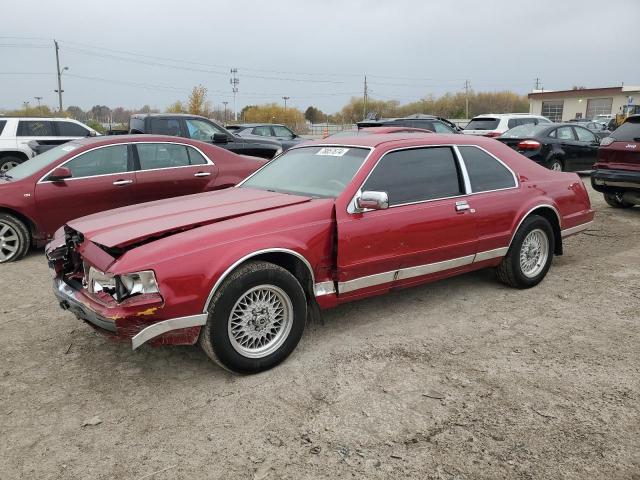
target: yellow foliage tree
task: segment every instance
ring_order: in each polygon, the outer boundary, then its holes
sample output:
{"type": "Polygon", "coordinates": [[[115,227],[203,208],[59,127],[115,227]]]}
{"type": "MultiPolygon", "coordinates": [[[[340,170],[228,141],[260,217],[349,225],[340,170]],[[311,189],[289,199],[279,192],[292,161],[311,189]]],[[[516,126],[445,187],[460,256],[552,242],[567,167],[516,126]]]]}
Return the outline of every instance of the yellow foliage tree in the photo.
{"type": "Polygon", "coordinates": [[[303,133],[306,129],[306,122],[303,112],[296,108],[290,107],[286,109],[282,106],[276,103],[269,103],[269,104],[250,106],[244,108],[242,112],[243,121],[247,123],[277,123],[286,125],[298,133],[303,133]]]}
{"type": "Polygon", "coordinates": [[[167,107],[166,112],[171,113],[186,113],[186,111],[183,102],[179,100],[177,100],[172,104],[167,107]]]}
{"type": "Polygon", "coordinates": [[[206,117],[210,116],[212,109],[211,102],[207,100],[207,91],[206,87],[200,85],[193,87],[193,88],[187,102],[187,112],[191,114],[204,116],[206,117]]]}

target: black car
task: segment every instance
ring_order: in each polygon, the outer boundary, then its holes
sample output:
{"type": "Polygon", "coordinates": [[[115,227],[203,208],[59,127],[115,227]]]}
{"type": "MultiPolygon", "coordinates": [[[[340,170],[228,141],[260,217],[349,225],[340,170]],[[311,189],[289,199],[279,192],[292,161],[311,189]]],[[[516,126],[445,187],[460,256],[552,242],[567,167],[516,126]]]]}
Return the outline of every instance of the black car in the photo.
{"type": "Polygon", "coordinates": [[[530,124],[522,125],[509,130],[496,139],[504,143],[530,159],[552,170],[563,171],[577,171],[590,170],[595,162],[600,141],[593,132],[577,124],[565,123],[563,124],[540,124],[536,125],[530,124]]]}
{"type": "Polygon", "coordinates": [[[429,130],[436,133],[444,133],[449,134],[460,133],[460,129],[453,123],[443,118],[430,115],[416,114],[408,117],[385,119],[367,119],[357,123],[358,128],[385,126],[391,126],[417,128],[429,130]]]}
{"type": "Polygon", "coordinates": [[[286,150],[306,140],[304,139],[284,125],[280,124],[258,123],[245,123],[247,124],[228,125],[227,130],[243,138],[269,137],[275,139],[281,143],[283,150],[286,150]]]}
{"type": "Polygon", "coordinates": [[[233,134],[211,120],[201,116],[185,114],[135,114],[130,117],[129,132],[133,134],[151,134],[176,136],[194,139],[210,143],[238,154],[260,157],[270,159],[282,152],[282,146],[280,142],[274,139],[262,138],[244,138],[233,134]]]}

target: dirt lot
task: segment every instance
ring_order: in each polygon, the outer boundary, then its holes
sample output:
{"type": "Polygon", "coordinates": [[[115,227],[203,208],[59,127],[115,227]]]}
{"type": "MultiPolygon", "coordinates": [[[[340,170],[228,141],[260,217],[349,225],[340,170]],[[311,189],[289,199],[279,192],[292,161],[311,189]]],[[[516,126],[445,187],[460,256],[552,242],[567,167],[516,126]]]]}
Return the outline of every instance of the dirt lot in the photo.
{"type": "Polygon", "coordinates": [[[640,208],[622,212],[605,206],[601,196],[591,192],[597,215],[593,229],[566,240],[565,255],[556,259],[544,283],[530,291],[517,291],[498,284],[489,270],[348,305],[325,313],[325,324],[310,324],[297,350],[282,366],[258,376],[234,376],[213,365],[197,347],[144,348],[134,353],[127,344],[108,341],[58,307],[50,291],[49,274],[40,250],[19,263],[2,266],[0,333],[0,479],[53,479],[288,478],[587,479],[640,479],[640,208]]]}

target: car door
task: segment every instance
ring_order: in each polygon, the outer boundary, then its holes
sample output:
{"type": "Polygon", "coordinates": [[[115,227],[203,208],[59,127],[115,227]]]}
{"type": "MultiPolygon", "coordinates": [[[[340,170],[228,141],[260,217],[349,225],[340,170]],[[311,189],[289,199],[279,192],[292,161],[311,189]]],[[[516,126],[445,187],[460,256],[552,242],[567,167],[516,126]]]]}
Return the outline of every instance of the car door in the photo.
{"type": "Polygon", "coordinates": [[[136,142],[133,146],[135,158],[137,164],[135,192],[136,203],[144,202],[202,192],[213,189],[217,172],[217,168],[213,163],[194,147],[176,143],[158,142],[136,142]]]}
{"type": "Polygon", "coordinates": [[[476,245],[475,221],[472,211],[468,206],[465,188],[453,147],[419,147],[388,152],[379,161],[361,187],[361,191],[387,192],[390,208],[382,210],[354,211],[337,217],[339,295],[348,297],[387,289],[394,285],[405,285],[423,281],[425,276],[468,265],[473,261],[476,245]]]}
{"type": "Polygon", "coordinates": [[[16,133],[18,149],[30,151],[29,142],[34,141],[44,145],[60,143],[55,131],[52,121],[46,120],[19,120],[16,133]]]}
{"type": "Polygon", "coordinates": [[[577,140],[577,156],[575,168],[578,170],[591,170],[596,160],[598,150],[600,142],[594,134],[586,128],[579,126],[573,127],[577,140]]]}
{"type": "Polygon", "coordinates": [[[556,129],[555,134],[560,146],[565,154],[563,159],[564,163],[564,170],[570,171],[575,169],[576,164],[578,163],[579,149],[579,145],[577,141],[572,127],[568,126],[563,126],[556,129]]]}
{"type": "Polygon", "coordinates": [[[61,181],[50,181],[46,176],[36,184],[35,197],[38,215],[44,231],[54,231],[69,220],[94,213],[128,205],[134,203],[135,176],[130,146],[126,144],[120,144],[99,147],[82,153],[61,165],[70,169],[72,177],[61,181]]]}

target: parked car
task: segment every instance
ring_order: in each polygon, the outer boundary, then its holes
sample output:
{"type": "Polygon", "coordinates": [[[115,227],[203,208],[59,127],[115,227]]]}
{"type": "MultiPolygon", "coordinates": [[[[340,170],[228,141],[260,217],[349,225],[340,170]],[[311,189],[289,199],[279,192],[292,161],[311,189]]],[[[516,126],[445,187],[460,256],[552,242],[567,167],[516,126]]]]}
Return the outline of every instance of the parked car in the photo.
{"type": "Polygon", "coordinates": [[[500,281],[517,288],[535,287],[546,275],[554,255],[563,254],[563,238],[585,229],[594,216],[585,187],[577,174],[548,171],[495,140],[467,136],[407,133],[331,138],[293,148],[271,161],[235,188],[118,209],[74,220],[56,232],[46,251],[54,276],[54,291],[61,306],[104,333],[130,341],[134,349],[144,344],[192,344],[198,341],[210,358],[234,372],[257,372],[276,366],[292,352],[302,336],[308,314],[343,303],[487,267],[496,268],[500,281]]]}
{"type": "Polygon", "coordinates": [[[146,133],[151,134],[177,136],[215,144],[217,146],[238,154],[260,157],[270,159],[282,152],[282,143],[274,139],[264,138],[245,138],[237,136],[211,120],[204,117],[187,114],[135,114],[130,117],[129,133],[134,134],[146,133]]]}
{"type": "Polygon", "coordinates": [[[597,161],[591,174],[592,185],[595,190],[603,193],[605,201],[614,208],[630,208],[636,205],[640,205],[640,115],[628,116],[623,124],[602,141],[599,148],[597,161]]]}
{"type": "Polygon", "coordinates": [[[280,142],[283,151],[288,149],[306,140],[301,137],[284,125],[278,124],[267,124],[251,123],[249,124],[240,124],[227,126],[227,130],[238,136],[245,138],[266,137],[273,138],[280,142]]]}
{"type": "Polygon", "coordinates": [[[521,125],[532,124],[548,124],[553,122],[542,116],[524,113],[510,113],[508,114],[485,114],[476,116],[466,125],[462,131],[463,134],[484,136],[491,137],[498,137],[508,130],[521,125]]]}
{"type": "Polygon", "coordinates": [[[608,129],[606,124],[601,123],[594,121],[587,122],[583,122],[579,123],[580,126],[586,128],[596,135],[600,139],[604,138],[610,135],[611,131],[608,129]]]}
{"type": "Polygon", "coordinates": [[[355,130],[346,130],[329,135],[327,138],[344,137],[351,136],[379,134],[394,133],[398,134],[415,133],[424,133],[429,134],[434,132],[429,130],[416,128],[404,127],[366,127],[355,130]]]}
{"type": "Polygon", "coordinates": [[[99,135],[96,131],[76,120],[65,118],[13,117],[0,116],[0,172],[5,172],[30,158],[51,146],[59,145],[78,138],[99,135]]]}
{"type": "Polygon", "coordinates": [[[544,123],[539,125],[529,124],[516,127],[506,132],[497,139],[535,162],[552,170],[561,171],[579,171],[590,170],[595,162],[600,141],[593,132],[575,123],[558,124],[550,123],[544,123]]]}
{"type": "Polygon", "coordinates": [[[416,128],[444,134],[459,133],[460,129],[453,123],[446,119],[430,115],[418,114],[402,118],[382,119],[377,120],[368,119],[357,123],[358,128],[387,127],[401,127],[416,128]]]}
{"type": "Polygon", "coordinates": [[[74,218],[117,207],[159,199],[224,188],[234,185],[265,163],[264,159],[243,157],[202,142],[163,136],[137,136],[97,137],[76,140],[54,148],[31,159],[0,175],[0,263],[17,260],[26,254],[31,245],[42,246],[62,224],[74,218]]]}

